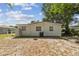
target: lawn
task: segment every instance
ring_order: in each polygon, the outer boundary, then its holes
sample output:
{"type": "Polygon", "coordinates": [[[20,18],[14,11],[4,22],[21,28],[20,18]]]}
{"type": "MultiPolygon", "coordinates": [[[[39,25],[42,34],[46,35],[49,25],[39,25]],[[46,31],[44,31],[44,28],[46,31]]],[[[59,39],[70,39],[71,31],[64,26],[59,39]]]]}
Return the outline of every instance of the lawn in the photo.
{"type": "Polygon", "coordinates": [[[14,37],[16,35],[14,34],[0,34],[0,39],[3,39],[9,37],[14,37]]]}

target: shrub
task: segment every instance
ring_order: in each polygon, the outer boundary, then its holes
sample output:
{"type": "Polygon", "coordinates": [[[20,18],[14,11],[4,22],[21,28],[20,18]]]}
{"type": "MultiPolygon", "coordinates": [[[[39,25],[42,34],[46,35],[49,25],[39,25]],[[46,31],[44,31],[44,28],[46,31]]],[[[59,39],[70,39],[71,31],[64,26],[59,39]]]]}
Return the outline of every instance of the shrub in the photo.
{"type": "Polygon", "coordinates": [[[70,30],[68,31],[64,29],[62,31],[62,36],[72,36],[72,34],[70,30]]]}
{"type": "Polygon", "coordinates": [[[62,36],[79,36],[79,31],[73,30],[75,29],[70,29],[69,32],[67,30],[63,29],[62,32],[62,36]]]}
{"type": "Polygon", "coordinates": [[[77,31],[73,29],[71,29],[71,32],[73,36],[76,36],[74,35],[79,36],[79,31],[77,31]]]}

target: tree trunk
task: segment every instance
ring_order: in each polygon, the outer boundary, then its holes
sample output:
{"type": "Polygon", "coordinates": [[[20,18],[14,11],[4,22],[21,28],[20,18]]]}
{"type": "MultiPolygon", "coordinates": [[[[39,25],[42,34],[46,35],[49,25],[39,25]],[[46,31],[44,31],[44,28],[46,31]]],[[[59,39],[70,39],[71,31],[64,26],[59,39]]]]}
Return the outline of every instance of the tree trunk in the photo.
{"type": "Polygon", "coordinates": [[[69,23],[66,23],[65,28],[65,32],[66,36],[70,36],[71,34],[71,32],[69,27],[69,23]]]}

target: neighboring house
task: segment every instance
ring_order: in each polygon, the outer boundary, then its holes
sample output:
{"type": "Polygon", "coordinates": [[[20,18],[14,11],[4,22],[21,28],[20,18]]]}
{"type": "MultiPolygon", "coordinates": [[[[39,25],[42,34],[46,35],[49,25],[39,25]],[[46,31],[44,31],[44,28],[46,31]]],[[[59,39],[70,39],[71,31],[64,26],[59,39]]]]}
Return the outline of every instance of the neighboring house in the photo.
{"type": "Polygon", "coordinates": [[[61,32],[62,28],[61,29],[61,24],[57,23],[45,22],[35,22],[37,23],[24,24],[17,24],[16,35],[17,36],[61,36],[61,32]]]}
{"type": "Polygon", "coordinates": [[[79,31],[79,21],[74,22],[76,23],[71,23],[69,26],[70,29],[74,29],[75,31],[79,31]]]}
{"type": "Polygon", "coordinates": [[[1,25],[0,28],[0,34],[11,34],[15,33],[15,29],[16,28],[12,27],[1,25]]]}
{"type": "Polygon", "coordinates": [[[70,26],[70,29],[74,29],[75,31],[79,31],[79,26],[70,26]]]}
{"type": "Polygon", "coordinates": [[[70,29],[74,29],[75,31],[79,31],[79,14],[74,14],[73,18],[73,22],[72,20],[71,23],[69,25],[70,29]]]}

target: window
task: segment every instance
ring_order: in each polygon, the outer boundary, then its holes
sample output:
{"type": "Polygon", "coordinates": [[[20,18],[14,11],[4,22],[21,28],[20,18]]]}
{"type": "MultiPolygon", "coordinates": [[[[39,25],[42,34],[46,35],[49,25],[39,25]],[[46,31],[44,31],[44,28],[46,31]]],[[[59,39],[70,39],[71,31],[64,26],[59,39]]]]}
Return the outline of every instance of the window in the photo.
{"type": "Polygon", "coordinates": [[[26,26],[22,26],[22,30],[26,30],[26,26]]]}
{"type": "Polygon", "coordinates": [[[41,31],[41,27],[39,25],[37,28],[36,26],[36,31],[41,31]]]}
{"type": "Polygon", "coordinates": [[[53,26],[50,26],[49,29],[49,31],[53,31],[53,26]]]}

